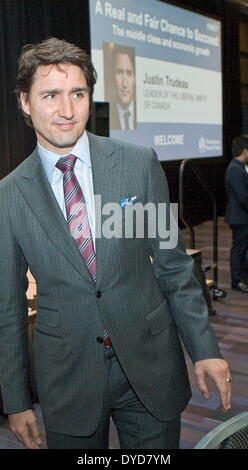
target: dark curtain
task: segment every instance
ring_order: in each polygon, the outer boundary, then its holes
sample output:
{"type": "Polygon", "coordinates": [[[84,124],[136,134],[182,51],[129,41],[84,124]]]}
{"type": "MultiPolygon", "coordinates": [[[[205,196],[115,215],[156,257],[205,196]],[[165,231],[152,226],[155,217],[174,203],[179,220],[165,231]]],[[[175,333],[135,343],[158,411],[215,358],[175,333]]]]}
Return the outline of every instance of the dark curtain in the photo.
{"type": "MultiPolygon", "coordinates": [[[[88,0],[0,0],[0,122],[0,178],[6,175],[18,165],[31,151],[35,144],[34,132],[24,124],[23,119],[17,109],[16,100],[14,92],[17,61],[22,46],[27,43],[38,41],[50,36],[56,36],[74,43],[90,52],[89,16],[88,0]]],[[[230,158],[232,138],[238,135],[242,127],[241,122],[239,66],[239,6],[220,0],[181,0],[169,2],[180,6],[190,8],[197,12],[215,15],[222,20],[223,28],[223,57],[224,139],[224,152],[225,158],[201,160],[195,162],[199,170],[207,180],[217,200],[219,214],[224,213],[225,199],[223,181],[226,164],[230,158]]],[[[209,200],[190,172],[186,174],[186,196],[185,204],[191,223],[197,223],[212,217],[212,208],[209,200]]],[[[168,178],[172,201],[178,202],[178,172],[180,162],[164,162],[163,166],[168,178]]]]}

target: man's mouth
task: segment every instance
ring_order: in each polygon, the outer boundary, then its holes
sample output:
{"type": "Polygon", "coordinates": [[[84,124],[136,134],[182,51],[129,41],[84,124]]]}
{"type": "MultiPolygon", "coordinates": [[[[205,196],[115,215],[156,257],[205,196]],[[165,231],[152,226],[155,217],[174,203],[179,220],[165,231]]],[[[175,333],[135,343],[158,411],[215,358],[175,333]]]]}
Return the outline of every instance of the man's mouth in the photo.
{"type": "Polygon", "coordinates": [[[65,123],[55,123],[55,126],[58,128],[62,130],[70,130],[74,127],[76,123],[74,122],[67,122],[65,123]]]}

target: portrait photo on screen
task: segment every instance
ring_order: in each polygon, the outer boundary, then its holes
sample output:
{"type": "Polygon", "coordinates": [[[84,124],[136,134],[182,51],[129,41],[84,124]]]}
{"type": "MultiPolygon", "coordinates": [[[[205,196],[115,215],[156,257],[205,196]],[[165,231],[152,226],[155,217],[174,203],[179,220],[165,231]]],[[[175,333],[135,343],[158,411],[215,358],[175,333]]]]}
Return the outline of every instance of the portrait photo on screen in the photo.
{"type": "Polygon", "coordinates": [[[105,101],[110,102],[110,130],[133,130],[137,128],[136,95],[136,82],[135,59],[135,49],[121,44],[109,43],[104,42],[103,47],[104,77],[104,89],[105,101]]]}

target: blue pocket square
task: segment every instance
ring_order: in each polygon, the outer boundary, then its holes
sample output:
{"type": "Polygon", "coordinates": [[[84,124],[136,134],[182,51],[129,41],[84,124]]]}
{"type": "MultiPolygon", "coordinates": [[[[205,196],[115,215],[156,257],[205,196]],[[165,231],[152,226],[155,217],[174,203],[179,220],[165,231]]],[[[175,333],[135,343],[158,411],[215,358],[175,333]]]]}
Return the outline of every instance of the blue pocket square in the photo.
{"type": "Polygon", "coordinates": [[[136,201],[137,197],[138,196],[132,196],[134,197],[125,198],[120,200],[120,205],[123,209],[126,205],[134,203],[136,201]]]}

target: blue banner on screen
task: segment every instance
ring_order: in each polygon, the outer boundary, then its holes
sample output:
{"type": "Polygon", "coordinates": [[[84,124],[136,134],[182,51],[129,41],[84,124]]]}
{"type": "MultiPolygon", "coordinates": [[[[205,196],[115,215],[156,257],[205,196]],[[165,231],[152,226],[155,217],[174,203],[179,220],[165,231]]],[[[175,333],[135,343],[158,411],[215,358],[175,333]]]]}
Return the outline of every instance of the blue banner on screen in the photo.
{"type": "Polygon", "coordinates": [[[108,101],[110,105],[110,136],[121,140],[155,148],[160,160],[173,160],[178,159],[222,156],[222,80],[221,57],[221,23],[215,19],[194,13],[190,11],[154,0],[114,0],[110,1],[90,0],[90,19],[92,60],[98,75],[94,96],[94,101],[108,101]]]}

